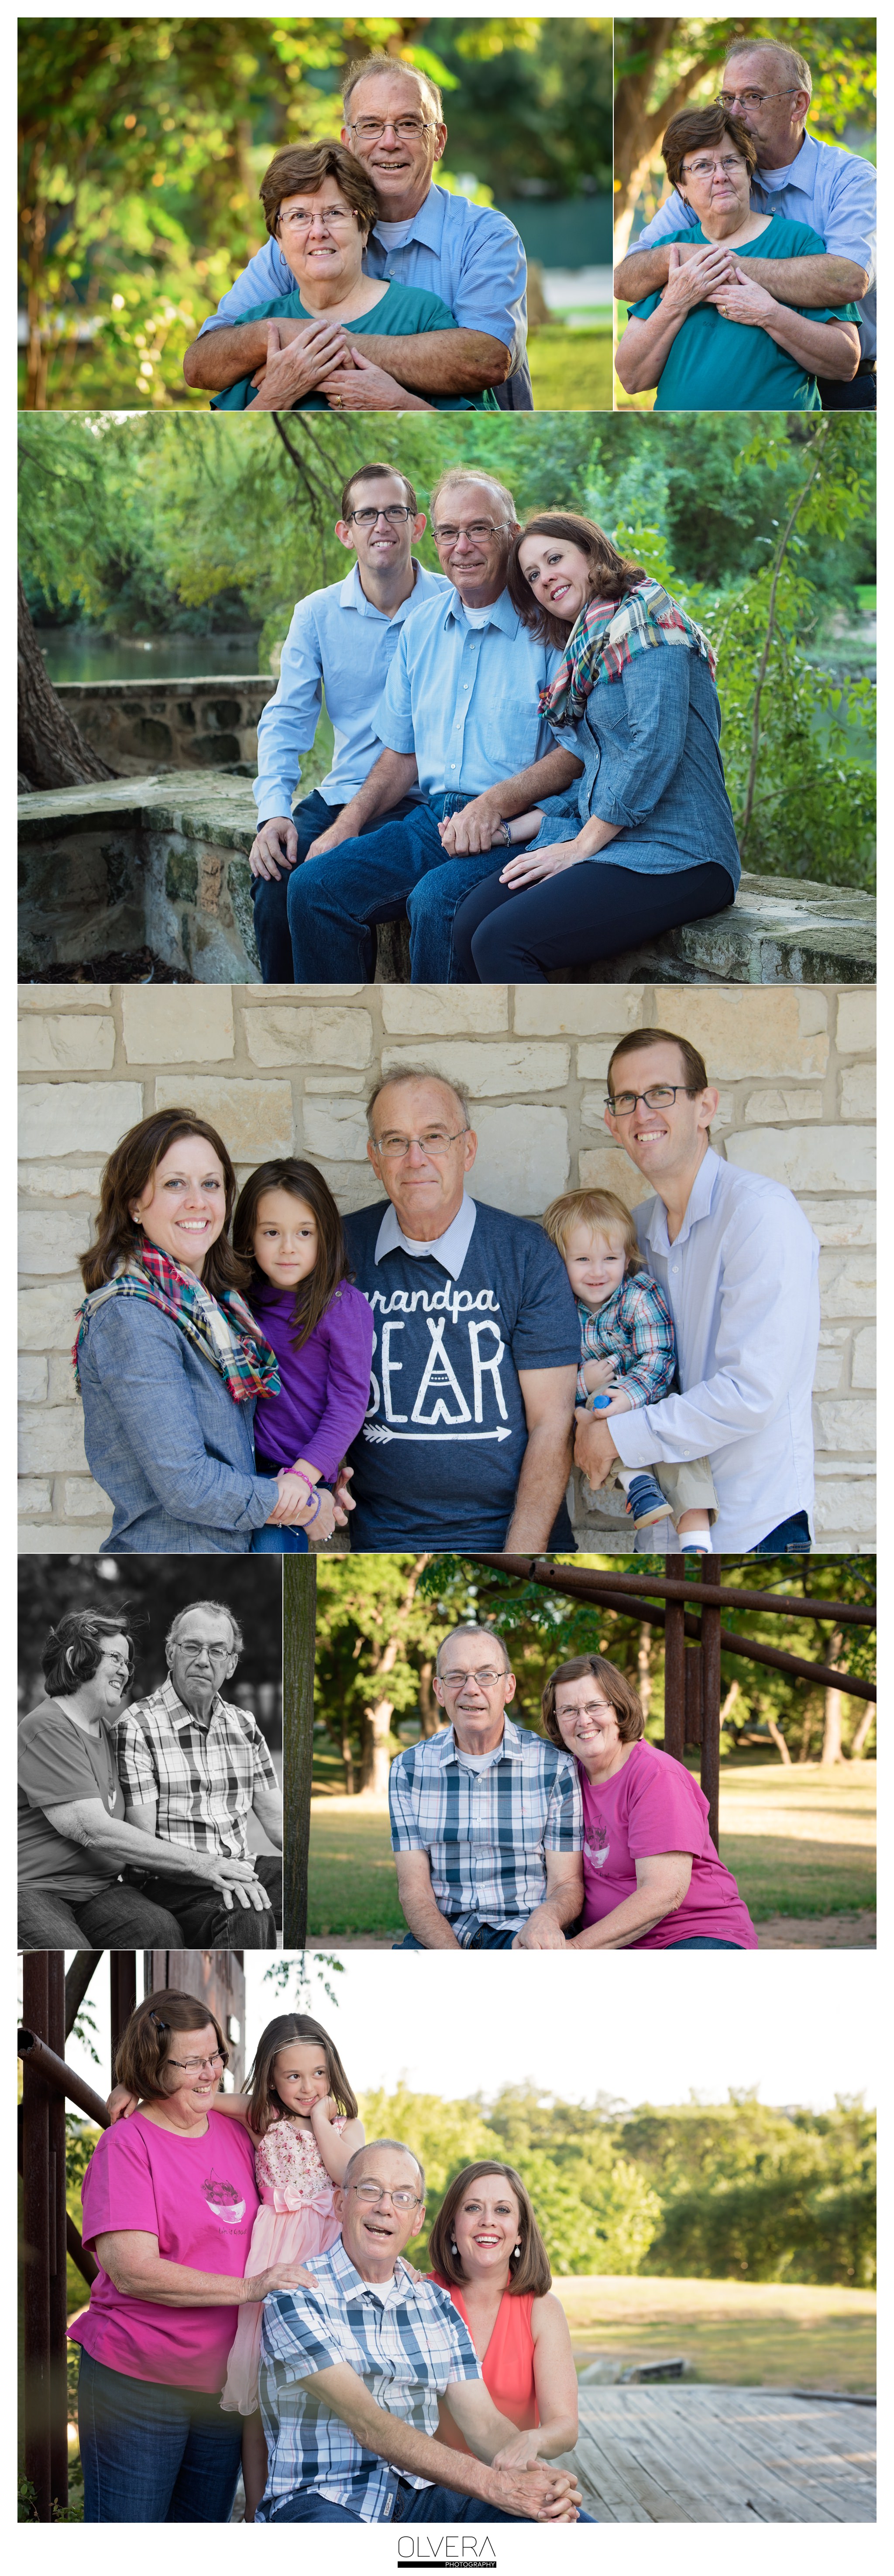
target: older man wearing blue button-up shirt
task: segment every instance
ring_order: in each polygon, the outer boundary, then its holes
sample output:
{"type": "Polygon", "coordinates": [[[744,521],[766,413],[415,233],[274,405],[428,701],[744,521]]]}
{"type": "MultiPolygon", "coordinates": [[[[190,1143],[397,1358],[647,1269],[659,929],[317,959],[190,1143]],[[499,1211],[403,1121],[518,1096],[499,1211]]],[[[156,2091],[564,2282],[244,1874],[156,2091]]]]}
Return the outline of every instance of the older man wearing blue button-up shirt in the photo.
{"type": "MultiPolygon", "coordinates": [[[[738,269],[770,290],[778,301],[803,308],[857,301],[860,317],[861,360],[856,377],[848,381],[818,379],[823,408],[872,408],[875,404],[875,263],[876,173],[872,163],[846,149],[821,142],[805,131],[812,90],[811,72],[803,57],[777,41],[737,39],[728,52],[719,89],[723,101],[754,137],[758,157],[751,190],[752,210],[809,224],[825,244],[825,255],[754,263],[740,252],[730,253],[730,281],[738,269]]],[[[615,293],[628,305],[666,285],[668,272],[667,239],[698,220],[686,201],[674,189],[615,273],[615,293]]],[[[683,245],[683,258],[696,254],[683,245]]]]}
{"type": "Polygon", "coordinates": [[[313,847],[289,887],[289,917],[297,981],[351,982],[372,977],[374,924],[409,913],[412,980],[441,983],[454,980],[452,921],[464,895],[493,869],[492,849],[509,842],[508,819],[567,789],[582,767],[574,755],[556,744],[539,709],[539,693],[553,678],[561,656],[524,627],[505,587],[509,548],[518,523],[512,495],[485,473],[449,470],[432,494],[432,527],[440,562],[452,585],[448,595],[423,602],[404,626],[375,723],[385,749],[360,791],[313,847]],[[462,810],[462,856],[447,857],[440,825],[462,810]],[[424,796],[400,822],[383,820],[414,785],[424,796]]]}
{"type": "MultiPolygon", "coordinates": [[[[521,240],[507,216],[432,183],[432,174],[448,142],[439,92],[429,76],[382,56],[353,67],[345,87],[342,141],[368,166],[383,211],[369,238],[363,260],[365,274],[438,293],[453,314],[457,329],[384,339],[364,334],[363,355],[419,395],[475,393],[492,386],[503,409],[532,409],[533,401],[526,357],[526,260],[521,240]]],[[[251,260],[185,355],[184,372],[188,384],[216,392],[268,363],[268,324],[241,322],[242,314],[291,290],[295,282],[278,244],[271,239],[251,260]]],[[[285,410],[291,403],[289,346],[306,325],[288,319],[278,322],[281,350],[269,360],[285,410]]],[[[340,399],[345,408],[368,407],[361,378],[351,368],[349,332],[344,331],[345,375],[340,399]]]]}
{"type": "Polygon", "coordinates": [[[578,1412],[575,1457],[592,1485],[599,1487],[619,1459],[628,1467],[709,1456],[719,1506],[712,1543],[719,1552],[810,1552],[813,1491],[812,1390],[820,1323],[817,1238],[792,1192],[764,1174],[721,1159],[708,1141],[719,1099],[696,1048],[666,1030],[634,1032],[613,1051],[608,1071],[606,1125],[656,1193],[633,1211],[645,1266],[665,1292],[675,1320],[680,1392],[630,1413],[619,1399],[600,1415],[578,1412]]]}
{"type": "MultiPolygon", "coordinates": [[[[258,953],[264,982],[292,982],[294,971],[287,907],[288,883],[292,870],[358,790],[382,750],[374,719],[405,619],[425,600],[450,593],[446,577],[427,572],[413,557],[412,544],[426,528],[412,484],[397,471],[375,464],[360,469],[345,485],[336,536],[358,559],[345,579],[310,594],[297,604],[283,652],[278,690],[262,713],[258,733],[258,775],[254,789],[260,827],[250,855],[258,953]],[[333,764],[320,788],[303,797],[293,816],[292,803],[302,757],[313,745],[324,692],[335,735],[333,764]]],[[[391,819],[409,813],[423,791],[415,784],[391,808],[391,819]]]]}

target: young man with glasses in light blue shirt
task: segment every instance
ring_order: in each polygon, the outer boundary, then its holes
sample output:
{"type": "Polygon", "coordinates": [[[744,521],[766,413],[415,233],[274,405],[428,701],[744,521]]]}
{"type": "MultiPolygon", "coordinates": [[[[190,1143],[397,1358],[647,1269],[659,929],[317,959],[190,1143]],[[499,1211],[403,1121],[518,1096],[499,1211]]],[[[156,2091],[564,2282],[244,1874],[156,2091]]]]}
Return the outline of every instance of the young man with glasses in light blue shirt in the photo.
{"type": "Polygon", "coordinates": [[[488,473],[448,468],[431,495],[432,531],[449,592],[423,602],[404,628],[374,723],[384,749],[361,789],[309,851],[288,892],[296,981],[370,981],[374,970],[374,925],[409,913],[412,980],[439,983],[454,980],[452,925],[461,899],[493,869],[492,849],[509,845],[509,818],[566,792],[582,768],[575,755],[557,745],[538,703],[562,656],[525,628],[505,586],[509,552],[518,524],[512,494],[488,473]],[[414,786],[422,798],[402,820],[388,819],[414,786]]]}
{"type": "MultiPolygon", "coordinates": [[[[375,55],[351,67],[344,90],[341,140],[369,169],[383,210],[363,253],[367,275],[438,293],[455,318],[456,329],[387,340],[364,336],[364,355],[398,376],[415,394],[474,393],[493,387],[502,409],[532,409],[533,400],[526,358],[526,258],[521,241],[509,218],[432,182],[448,140],[439,92],[431,78],[409,66],[375,55]]],[[[235,282],[187,352],[183,369],[188,384],[217,393],[267,361],[267,324],[239,325],[242,314],[290,290],[294,282],[278,243],[268,240],[235,282]]],[[[282,409],[291,407],[289,345],[301,325],[284,319],[278,327],[283,346],[271,363],[282,388],[282,409]]]]}
{"type": "MultiPolygon", "coordinates": [[[[823,409],[875,408],[876,393],[875,236],[876,172],[870,161],[846,149],[821,142],[805,131],[812,93],[812,72],[802,56],[774,39],[740,39],[729,49],[719,87],[720,100],[752,134],[758,152],[751,190],[752,210],[809,224],[825,245],[825,254],[753,263],[741,252],[730,253],[729,282],[734,282],[736,268],[768,289],[779,302],[797,307],[834,307],[855,300],[859,309],[861,354],[857,375],[849,381],[818,378],[823,409]]],[[[665,286],[668,278],[668,239],[698,220],[686,201],[674,189],[615,272],[615,294],[629,306],[665,286]]],[[[701,244],[680,251],[684,259],[698,254],[701,244]]]]}
{"type": "MultiPolygon", "coordinates": [[[[336,535],[357,560],[345,579],[312,592],[297,604],[282,655],[279,686],[261,716],[258,731],[258,774],[254,790],[260,827],[250,854],[255,934],[264,982],[298,981],[287,917],[291,874],[358,791],[382,751],[374,719],[405,620],[425,601],[450,595],[446,577],[428,572],[413,556],[412,547],[427,525],[411,482],[388,466],[373,463],[358,470],[345,485],[336,535]],[[320,788],[303,797],[293,813],[292,800],[301,775],[301,758],[313,745],[324,695],[335,734],[334,761],[320,788]]],[[[410,814],[423,792],[413,783],[389,808],[389,821],[410,814]]]]}

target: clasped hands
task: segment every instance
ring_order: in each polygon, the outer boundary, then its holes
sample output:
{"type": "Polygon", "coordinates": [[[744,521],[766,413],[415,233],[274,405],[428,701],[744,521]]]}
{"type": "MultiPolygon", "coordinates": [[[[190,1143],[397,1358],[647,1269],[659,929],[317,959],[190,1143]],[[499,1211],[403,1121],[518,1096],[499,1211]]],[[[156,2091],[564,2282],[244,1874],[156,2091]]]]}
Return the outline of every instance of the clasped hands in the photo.
{"type": "Polygon", "coordinates": [[[679,245],[671,244],[667,285],[661,290],[660,303],[671,310],[685,313],[704,303],[713,304],[726,318],[742,324],[765,326],[769,316],[777,310],[774,298],[742,269],[735,253],[718,244],[694,250],[684,258],[679,245]]]}
{"type": "Polygon", "coordinates": [[[346,1527],[348,1514],[357,1507],[348,1489],[354,1470],[344,1462],[340,1468],[334,1492],[319,1484],[309,1493],[307,1474],[281,1470],[277,1477],[278,1501],[269,1514],[267,1525],[282,1526],[312,1526],[316,1540],[327,1541],[335,1527],[346,1527]],[[315,1498],[319,1498],[319,1509],[315,1512],[312,1505],[315,1498]]]}
{"type": "Polygon", "coordinates": [[[406,407],[408,395],[388,373],[373,364],[352,342],[347,327],[319,316],[308,323],[270,321],[267,325],[267,359],[251,378],[257,396],[253,408],[274,411],[290,408],[309,393],[319,392],[338,409],[393,408],[397,397],[406,407]]]}

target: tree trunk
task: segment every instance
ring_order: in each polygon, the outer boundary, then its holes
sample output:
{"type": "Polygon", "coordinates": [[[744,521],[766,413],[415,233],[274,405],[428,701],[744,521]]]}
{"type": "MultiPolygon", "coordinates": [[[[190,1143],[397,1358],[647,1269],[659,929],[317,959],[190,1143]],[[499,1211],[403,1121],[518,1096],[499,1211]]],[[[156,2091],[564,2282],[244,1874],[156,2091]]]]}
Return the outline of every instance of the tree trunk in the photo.
{"type": "Polygon", "coordinates": [[[766,1722],[770,1736],[780,1754],[781,1759],[784,1765],[791,1766],[791,1755],[787,1744],[778,1724],[772,1717],[768,1717],[766,1722]]]}
{"type": "Polygon", "coordinates": [[[394,1704],[389,1698],[382,1696],[364,1711],[364,1759],[362,1783],[362,1793],[376,1796],[387,1795],[390,1764],[389,1743],[394,1704]]]}
{"type": "Polygon", "coordinates": [[[656,157],[656,148],[672,116],[683,107],[715,59],[715,50],[703,52],[682,74],[657,106],[647,107],[658,65],[681,23],[676,18],[651,18],[637,21],[637,70],[628,72],[622,70],[616,82],[614,112],[615,217],[615,260],[620,261],[626,253],[635,206],[643,183],[656,157]]]}
{"type": "Polygon", "coordinates": [[[354,1762],[350,1731],[347,1723],[343,1722],[341,1734],[341,1757],[344,1768],[344,1779],[345,1793],[352,1797],[354,1793],[354,1762]]]}
{"type": "Polygon", "coordinates": [[[100,759],[72,721],[49,682],[20,578],[18,582],[19,756],[19,784],[24,791],[54,789],[114,777],[118,774],[100,759]]]}
{"type": "Polygon", "coordinates": [[[434,1697],[432,1686],[434,1663],[433,1658],[429,1657],[420,1664],[419,1689],[421,1720],[421,1730],[423,1738],[429,1738],[437,1732],[442,1722],[442,1713],[434,1697]]]}
{"type": "Polygon", "coordinates": [[[859,1759],[876,1713],[874,1704],[870,1703],[865,1706],[857,1726],[850,1749],[850,1759],[859,1759]]]}
{"type": "MultiPolygon", "coordinates": [[[[825,1693],[824,1718],[824,1730],[821,1763],[822,1767],[829,1767],[843,1760],[841,1733],[842,1725],[842,1692],[836,1688],[828,1688],[825,1693]]],[[[829,1643],[828,1660],[830,1664],[835,1664],[843,1649],[843,1633],[836,1629],[829,1643]]]]}
{"type": "Polygon", "coordinates": [[[801,1741],[799,1752],[799,1762],[805,1764],[809,1762],[811,1755],[811,1749],[815,1720],[814,1711],[808,1706],[803,1719],[801,1741]]]}
{"type": "Polygon", "coordinates": [[[283,1569],[284,1803],[284,1948],[304,1950],[307,1928],[309,1831],[313,1744],[313,1697],[316,1630],[316,1563],[309,1551],[305,1556],[287,1557],[283,1569]]]}

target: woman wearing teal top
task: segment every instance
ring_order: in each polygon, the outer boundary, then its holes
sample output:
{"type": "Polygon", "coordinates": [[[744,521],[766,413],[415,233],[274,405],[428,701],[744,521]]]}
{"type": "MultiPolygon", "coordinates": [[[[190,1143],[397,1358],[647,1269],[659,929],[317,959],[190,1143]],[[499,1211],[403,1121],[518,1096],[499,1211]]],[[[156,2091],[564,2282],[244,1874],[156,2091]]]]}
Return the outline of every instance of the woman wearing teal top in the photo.
{"type": "Polygon", "coordinates": [[[718,105],[682,112],[668,125],[661,148],[670,180],[698,218],[697,225],[669,238],[695,250],[685,259],[671,246],[667,287],[633,305],[615,360],[619,379],[629,394],[657,387],[655,408],[698,410],[776,409],[807,410],[821,408],[816,375],[849,381],[856,373],[860,355],[857,308],[851,304],[839,309],[797,307],[781,303],[742,270],[734,254],[747,249],[749,260],[821,256],[825,244],[809,226],[751,210],[750,187],[757,154],[754,139],[742,123],[718,105]]]}
{"type": "MultiPolygon", "coordinates": [[[[296,351],[297,367],[291,408],[405,410],[499,408],[490,389],[473,396],[443,395],[428,402],[362,354],[363,334],[397,339],[455,328],[453,314],[437,294],[365,275],[362,263],[368,235],[379,213],[378,195],[364,165],[337,142],[280,152],[260,188],[270,234],[277,240],[296,282],[294,291],[256,306],[239,318],[245,324],[284,319],[304,327],[284,335],[296,351]]],[[[266,391],[261,370],[260,377],[247,374],[211,400],[213,409],[284,409],[282,390],[266,391]]],[[[273,349],[281,346],[278,329],[268,342],[273,349]]]]}

